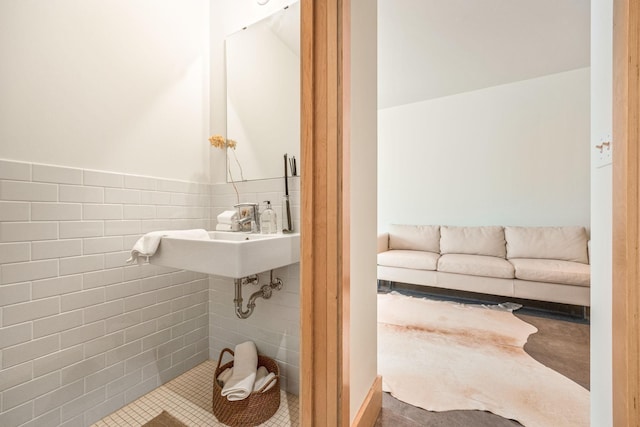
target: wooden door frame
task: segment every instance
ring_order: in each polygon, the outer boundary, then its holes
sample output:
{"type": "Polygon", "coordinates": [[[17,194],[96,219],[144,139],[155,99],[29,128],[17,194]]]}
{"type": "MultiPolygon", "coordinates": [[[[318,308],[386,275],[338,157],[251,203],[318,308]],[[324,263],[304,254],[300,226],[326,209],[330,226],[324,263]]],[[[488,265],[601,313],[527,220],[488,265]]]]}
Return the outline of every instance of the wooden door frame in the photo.
{"type": "Polygon", "coordinates": [[[613,170],[613,296],[612,318],[613,374],[613,426],[640,426],[640,331],[638,318],[640,305],[640,236],[640,153],[639,149],[640,133],[640,5],[637,0],[614,0],[613,31],[613,145],[614,149],[613,170]]]}
{"type": "Polygon", "coordinates": [[[350,63],[349,58],[350,0],[301,0],[301,48],[302,56],[301,147],[303,171],[301,179],[301,378],[300,400],[301,404],[301,423],[305,426],[349,426],[350,418],[349,391],[349,237],[350,233],[349,198],[349,147],[350,63]]]}

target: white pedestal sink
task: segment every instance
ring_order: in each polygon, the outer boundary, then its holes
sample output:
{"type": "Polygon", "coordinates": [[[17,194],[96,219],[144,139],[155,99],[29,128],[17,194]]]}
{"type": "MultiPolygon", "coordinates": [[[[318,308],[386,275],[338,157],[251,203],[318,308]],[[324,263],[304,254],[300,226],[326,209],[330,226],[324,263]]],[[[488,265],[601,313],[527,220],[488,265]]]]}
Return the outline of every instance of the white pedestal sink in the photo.
{"type": "Polygon", "coordinates": [[[300,257],[300,233],[284,234],[252,234],[236,232],[231,232],[209,231],[210,240],[192,240],[183,238],[163,237],[156,254],[148,260],[151,264],[234,278],[240,278],[267,271],[298,262],[300,257]]]}

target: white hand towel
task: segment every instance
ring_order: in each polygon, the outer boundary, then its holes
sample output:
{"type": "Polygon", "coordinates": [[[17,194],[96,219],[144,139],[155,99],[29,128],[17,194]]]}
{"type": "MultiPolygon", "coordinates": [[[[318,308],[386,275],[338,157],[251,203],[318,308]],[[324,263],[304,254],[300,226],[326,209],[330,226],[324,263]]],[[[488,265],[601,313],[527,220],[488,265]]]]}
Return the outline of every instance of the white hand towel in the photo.
{"type": "Polygon", "coordinates": [[[253,389],[257,368],[257,350],[253,341],[247,341],[236,346],[234,353],[234,366],[233,373],[223,388],[221,394],[226,397],[230,401],[242,400],[249,396],[253,389]]]}
{"type": "Polygon", "coordinates": [[[131,257],[125,262],[130,263],[138,262],[138,265],[142,263],[141,257],[146,257],[148,262],[149,257],[155,254],[162,238],[165,237],[178,237],[188,239],[206,240],[210,239],[208,232],[203,229],[193,229],[191,230],[169,230],[150,232],[141,237],[134,245],[131,251],[131,257]]]}
{"type": "MultiPolygon", "coordinates": [[[[271,379],[275,377],[275,373],[270,373],[264,366],[260,366],[257,371],[255,383],[253,389],[254,393],[255,392],[259,391],[263,386],[271,381],[271,379]]],[[[261,392],[263,393],[272,388],[277,382],[273,381],[261,392]]]]}

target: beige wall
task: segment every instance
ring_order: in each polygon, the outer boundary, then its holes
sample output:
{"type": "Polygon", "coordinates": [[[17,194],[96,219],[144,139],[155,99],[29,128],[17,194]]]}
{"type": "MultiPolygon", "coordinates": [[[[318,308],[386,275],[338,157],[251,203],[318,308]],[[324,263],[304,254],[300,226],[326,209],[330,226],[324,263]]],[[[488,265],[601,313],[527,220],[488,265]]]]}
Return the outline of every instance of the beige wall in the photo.
{"type": "MultiPolygon", "coordinates": [[[[591,336],[591,425],[596,426],[607,426],[613,424],[612,393],[612,179],[612,166],[597,167],[592,161],[591,174],[591,336]]],[[[591,92],[591,138],[590,143],[592,158],[596,157],[594,146],[602,142],[602,138],[612,134],[612,48],[613,14],[613,0],[592,1],[592,38],[591,55],[592,61],[591,92]]]]}
{"type": "Polygon", "coordinates": [[[350,412],[352,422],[377,375],[377,300],[376,286],[377,166],[377,57],[376,53],[377,31],[377,1],[365,0],[351,0],[352,13],[351,34],[352,39],[351,54],[351,234],[351,294],[350,311],[351,318],[350,345],[350,412]]]}
{"type": "Polygon", "coordinates": [[[391,224],[510,225],[536,226],[579,225],[589,227],[590,178],[589,155],[589,67],[386,109],[379,110],[379,229],[384,230],[391,224]]]}
{"type": "Polygon", "coordinates": [[[53,2],[8,0],[0,3],[0,83],[0,158],[201,182],[208,181],[209,165],[207,134],[209,125],[208,72],[208,0],[163,1],[143,0],[84,1],[60,0],[53,2]]]}

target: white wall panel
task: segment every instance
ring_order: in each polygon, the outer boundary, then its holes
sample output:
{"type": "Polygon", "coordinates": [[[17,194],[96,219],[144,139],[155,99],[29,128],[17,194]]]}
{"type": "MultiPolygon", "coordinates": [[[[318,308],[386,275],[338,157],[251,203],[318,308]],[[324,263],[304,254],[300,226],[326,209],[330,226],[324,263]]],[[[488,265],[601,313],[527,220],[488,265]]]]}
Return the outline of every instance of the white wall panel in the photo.
{"type": "MultiPolygon", "coordinates": [[[[588,227],[590,222],[589,68],[572,71],[437,99],[386,109],[379,111],[378,194],[378,228],[383,231],[391,223],[470,225],[580,225],[588,227]]],[[[354,206],[356,216],[366,214],[354,206]]]]}

